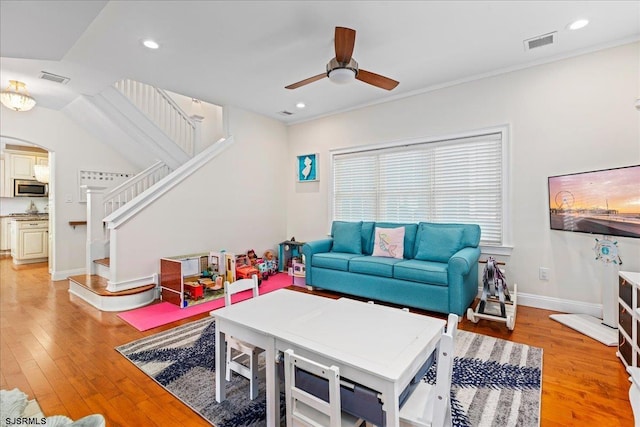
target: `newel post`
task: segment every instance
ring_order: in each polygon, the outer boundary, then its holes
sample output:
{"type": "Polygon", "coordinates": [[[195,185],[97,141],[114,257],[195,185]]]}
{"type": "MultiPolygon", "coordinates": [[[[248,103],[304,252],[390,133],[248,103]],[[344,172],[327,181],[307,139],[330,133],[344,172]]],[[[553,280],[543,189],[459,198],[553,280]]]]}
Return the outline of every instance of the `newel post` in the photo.
{"type": "Polygon", "coordinates": [[[107,187],[83,185],[82,188],[86,189],[87,199],[87,229],[86,252],[86,274],[95,274],[96,268],[94,260],[104,258],[108,256],[106,246],[107,242],[103,226],[104,210],[104,191],[107,187]]]}

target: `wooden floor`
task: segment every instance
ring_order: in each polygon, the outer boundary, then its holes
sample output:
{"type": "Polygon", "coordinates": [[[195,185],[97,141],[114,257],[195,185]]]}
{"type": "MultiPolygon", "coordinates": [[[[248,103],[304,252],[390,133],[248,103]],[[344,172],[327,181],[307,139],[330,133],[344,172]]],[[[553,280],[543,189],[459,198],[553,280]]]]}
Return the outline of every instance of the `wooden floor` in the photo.
{"type": "MultiPolygon", "coordinates": [[[[103,413],[109,426],[207,426],[206,422],[167,392],[115,351],[114,347],[208,315],[202,315],[144,332],[139,332],[112,313],[103,313],[69,294],[67,281],[50,281],[46,264],[39,264],[14,267],[9,258],[0,259],[0,389],[18,388],[37,400],[46,415],[65,415],[75,419],[94,413],[103,413]]],[[[460,323],[462,329],[544,348],[541,426],[633,426],[633,417],[628,399],[629,381],[622,364],[615,355],[615,348],[607,347],[548,318],[553,312],[519,306],[515,331],[509,333],[501,323],[482,321],[477,325],[465,320],[460,323]]]]}

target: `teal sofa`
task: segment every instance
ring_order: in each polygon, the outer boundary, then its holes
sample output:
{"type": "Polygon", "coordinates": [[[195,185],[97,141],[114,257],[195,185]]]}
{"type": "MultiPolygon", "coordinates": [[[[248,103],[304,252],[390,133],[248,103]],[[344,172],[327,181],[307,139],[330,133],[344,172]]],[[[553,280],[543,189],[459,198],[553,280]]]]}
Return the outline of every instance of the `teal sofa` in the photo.
{"type": "Polygon", "coordinates": [[[479,225],[459,224],[440,224],[423,222],[409,224],[335,221],[332,225],[331,237],[305,243],[302,248],[305,257],[306,285],[375,300],[442,313],[455,313],[461,317],[477,295],[480,230],[479,225]],[[396,235],[396,243],[402,243],[394,246],[386,236],[391,234],[396,235]],[[379,256],[380,250],[387,250],[393,247],[392,256],[386,252],[379,256]],[[400,227],[404,228],[404,236],[397,236],[400,227]]]}

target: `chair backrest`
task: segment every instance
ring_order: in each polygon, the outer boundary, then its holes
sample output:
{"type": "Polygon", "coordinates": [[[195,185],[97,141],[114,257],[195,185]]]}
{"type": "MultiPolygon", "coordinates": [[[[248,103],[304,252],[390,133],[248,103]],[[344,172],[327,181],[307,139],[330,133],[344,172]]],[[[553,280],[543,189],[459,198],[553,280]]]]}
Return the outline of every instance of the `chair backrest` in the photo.
{"type": "Polygon", "coordinates": [[[231,283],[225,280],[224,286],[225,306],[229,306],[232,304],[231,297],[235,294],[249,289],[253,289],[252,297],[256,298],[259,294],[258,289],[258,277],[254,274],[251,279],[241,279],[231,283]]]}
{"type": "Polygon", "coordinates": [[[294,419],[305,425],[316,426],[327,426],[318,420],[313,418],[313,411],[307,410],[310,408],[323,414],[329,418],[329,427],[337,427],[341,425],[340,382],[339,368],[335,366],[328,367],[296,354],[289,348],[284,353],[286,408],[286,426],[294,426],[294,419]],[[297,387],[295,377],[296,369],[301,369],[322,378],[327,379],[329,389],[328,402],[313,395],[297,387]]]}
{"type": "Polygon", "coordinates": [[[435,392],[435,399],[432,400],[433,408],[433,413],[432,426],[441,426],[445,425],[445,421],[450,415],[450,396],[454,356],[455,338],[457,334],[458,318],[457,314],[449,313],[446,332],[442,335],[438,349],[437,360],[437,366],[435,392]]]}

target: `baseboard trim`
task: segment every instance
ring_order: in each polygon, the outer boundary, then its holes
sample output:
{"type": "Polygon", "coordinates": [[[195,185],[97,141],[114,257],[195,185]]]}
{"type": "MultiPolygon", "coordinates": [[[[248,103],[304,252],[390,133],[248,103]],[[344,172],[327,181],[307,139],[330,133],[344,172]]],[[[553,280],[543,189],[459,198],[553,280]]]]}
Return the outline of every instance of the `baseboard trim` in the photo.
{"type": "Polygon", "coordinates": [[[76,269],[57,271],[52,271],[51,274],[51,280],[53,281],[66,280],[70,276],[85,274],[86,272],[86,268],[80,268],[76,269]]]}
{"type": "MultiPolygon", "coordinates": [[[[556,311],[564,313],[581,314],[585,314],[599,318],[602,318],[602,304],[588,303],[579,301],[569,300],[533,294],[518,292],[518,305],[556,311]]],[[[482,296],[482,288],[478,288],[478,297],[482,296]]]]}

